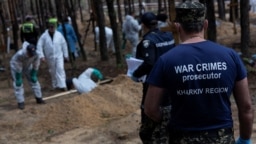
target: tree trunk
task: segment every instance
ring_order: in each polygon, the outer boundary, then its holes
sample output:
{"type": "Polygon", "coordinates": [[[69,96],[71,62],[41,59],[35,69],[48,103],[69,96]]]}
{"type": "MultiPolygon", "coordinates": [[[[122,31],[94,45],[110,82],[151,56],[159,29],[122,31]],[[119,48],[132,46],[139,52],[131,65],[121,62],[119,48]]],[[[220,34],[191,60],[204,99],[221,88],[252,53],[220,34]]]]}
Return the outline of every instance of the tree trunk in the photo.
{"type": "Polygon", "coordinates": [[[225,10],[225,4],[224,0],[218,0],[218,11],[219,17],[220,19],[225,21],[226,20],[225,13],[226,13],[225,10]]]}
{"type": "Polygon", "coordinates": [[[43,23],[43,16],[40,12],[39,8],[39,4],[38,0],[36,0],[36,11],[38,19],[39,29],[40,27],[40,33],[43,33],[44,31],[45,23],[43,23]]]}
{"type": "MultiPolygon", "coordinates": [[[[97,15],[96,17],[94,2],[93,4],[92,0],[89,0],[90,6],[91,6],[90,13],[90,19],[92,23],[92,31],[94,35],[94,43],[95,51],[97,51],[97,46],[98,48],[97,44],[96,39],[95,29],[96,25],[95,23],[97,18],[96,19],[97,15]]],[[[90,24],[90,21],[89,22],[90,24]]]]}
{"type": "Polygon", "coordinates": [[[52,3],[52,0],[48,0],[49,10],[50,13],[53,13],[54,11],[52,3]]]}
{"type": "Polygon", "coordinates": [[[76,10],[74,6],[74,2],[73,4],[72,0],[70,0],[70,8],[67,10],[70,12],[68,12],[71,17],[73,26],[77,37],[78,38],[78,42],[81,52],[83,59],[83,60],[87,60],[86,51],[85,51],[81,42],[81,38],[80,40],[81,37],[79,33],[78,26],[76,20],[77,19],[76,16],[76,10]]]}
{"type": "Polygon", "coordinates": [[[162,8],[162,0],[158,0],[158,11],[157,9],[158,13],[159,14],[162,8]]]}
{"type": "Polygon", "coordinates": [[[118,19],[121,26],[123,22],[122,16],[122,12],[120,4],[120,0],[117,0],[118,12],[118,19]]]}
{"type": "Polygon", "coordinates": [[[15,3],[14,0],[9,0],[11,1],[8,1],[9,6],[9,10],[11,15],[12,28],[14,29],[12,29],[13,35],[13,48],[16,50],[14,51],[18,51],[18,24],[16,16],[15,7],[14,8],[15,3]]]}
{"type": "MultiPolygon", "coordinates": [[[[67,15],[63,16],[61,16],[61,20],[62,24],[61,24],[63,31],[64,37],[67,43],[68,50],[70,63],[72,68],[72,74],[73,72],[74,67],[75,69],[74,57],[73,59],[72,53],[70,47],[68,43],[67,34],[65,26],[64,17],[67,17],[67,15]]],[[[68,1],[68,0],[63,1],[65,2],[65,7],[67,10],[69,15],[71,12],[70,5],[68,1]]]]}
{"type": "Polygon", "coordinates": [[[170,0],[169,3],[169,19],[172,24],[170,27],[173,31],[172,32],[174,37],[175,43],[175,44],[179,44],[179,36],[178,32],[174,26],[175,16],[176,18],[175,4],[175,0],[170,0]]]}
{"type": "Polygon", "coordinates": [[[166,0],[162,0],[164,1],[164,8],[166,12],[167,10],[167,4],[166,0]]]}
{"type": "MultiPolygon", "coordinates": [[[[61,6],[63,5],[62,0],[55,0],[56,14],[58,19],[61,19],[62,17],[63,10],[61,6]]],[[[52,13],[51,15],[53,15],[52,13]]]]}
{"type": "MultiPolygon", "coordinates": [[[[0,9],[0,17],[2,25],[2,31],[1,31],[3,35],[3,39],[4,39],[3,45],[8,45],[6,44],[7,42],[7,27],[5,22],[4,13],[3,15],[3,10],[4,9],[0,9]]],[[[0,3],[1,4],[0,7],[2,8],[2,3],[0,3]]]]}
{"type": "Polygon", "coordinates": [[[108,57],[107,49],[106,45],[105,28],[105,20],[104,15],[103,11],[104,13],[102,2],[102,0],[93,0],[94,5],[95,9],[96,15],[97,24],[99,28],[99,34],[100,50],[101,60],[104,61],[108,61],[109,58],[108,57]]]}
{"type": "Polygon", "coordinates": [[[131,0],[128,0],[128,13],[131,13],[132,11],[132,7],[131,0]]]}
{"type": "Polygon", "coordinates": [[[215,17],[214,4],[214,0],[207,0],[206,4],[207,6],[207,16],[208,22],[207,37],[208,39],[215,42],[216,40],[216,28],[215,17]]]}
{"type": "Polygon", "coordinates": [[[39,0],[38,4],[39,6],[39,11],[41,15],[42,22],[45,27],[43,27],[42,30],[43,33],[44,31],[46,26],[45,26],[46,22],[46,20],[44,14],[44,9],[43,5],[42,0],[39,0]]]}
{"type": "Polygon", "coordinates": [[[106,0],[107,2],[108,10],[111,26],[113,32],[113,36],[115,47],[116,55],[115,53],[116,57],[116,64],[121,66],[123,65],[122,59],[121,46],[121,38],[120,40],[121,34],[119,33],[120,29],[118,23],[116,21],[117,17],[116,19],[116,13],[114,8],[114,4],[113,0],[106,0]]]}
{"type": "Polygon", "coordinates": [[[24,9],[28,9],[27,5],[24,5],[24,3],[20,1],[18,1],[18,6],[15,6],[15,7],[16,11],[17,11],[17,17],[19,17],[21,22],[23,22],[25,15],[29,14],[27,13],[25,13],[24,9]],[[18,9],[16,9],[16,8],[20,8],[18,9]]]}
{"type": "Polygon", "coordinates": [[[131,0],[131,11],[134,12],[135,12],[134,0],[131,0]]]}
{"type": "Polygon", "coordinates": [[[81,19],[80,19],[82,23],[84,22],[83,13],[82,13],[81,0],[78,0],[78,4],[79,8],[80,16],[81,19]]]}
{"type": "Polygon", "coordinates": [[[231,0],[230,3],[229,7],[230,5],[230,17],[229,21],[231,22],[235,22],[235,20],[239,17],[238,14],[238,0],[231,0]]]}
{"type": "Polygon", "coordinates": [[[34,2],[33,4],[34,0],[30,0],[30,7],[32,14],[35,14],[34,6],[34,2]]]}
{"type": "Polygon", "coordinates": [[[140,18],[145,12],[145,9],[142,3],[142,0],[139,0],[139,14],[140,18]]]}
{"type": "Polygon", "coordinates": [[[250,35],[249,17],[249,0],[240,0],[240,6],[241,22],[240,20],[241,26],[241,51],[244,56],[249,57],[249,51],[248,53],[249,49],[250,35]]]}
{"type": "Polygon", "coordinates": [[[128,1],[126,0],[124,0],[123,4],[124,6],[125,15],[127,15],[129,12],[128,5],[128,1]]]}

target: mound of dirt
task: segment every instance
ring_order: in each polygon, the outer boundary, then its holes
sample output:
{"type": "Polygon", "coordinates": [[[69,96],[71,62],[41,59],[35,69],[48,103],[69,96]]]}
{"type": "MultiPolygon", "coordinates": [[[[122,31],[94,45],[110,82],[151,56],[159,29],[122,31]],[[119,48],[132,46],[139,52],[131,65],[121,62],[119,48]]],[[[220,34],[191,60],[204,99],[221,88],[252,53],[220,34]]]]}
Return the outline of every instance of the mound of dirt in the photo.
{"type": "Polygon", "coordinates": [[[2,117],[0,124],[1,126],[0,131],[4,131],[8,130],[12,131],[15,130],[15,135],[10,134],[7,136],[6,134],[6,142],[10,139],[14,140],[18,140],[22,139],[22,137],[31,137],[31,139],[38,137],[37,142],[42,138],[41,141],[45,141],[45,138],[60,134],[80,127],[97,127],[105,124],[116,119],[119,119],[126,116],[131,113],[139,109],[141,96],[141,84],[132,82],[127,76],[122,74],[114,78],[113,82],[109,84],[101,85],[97,87],[91,92],[87,94],[70,94],[64,98],[60,97],[55,99],[48,100],[46,105],[36,106],[27,106],[24,111],[16,110],[10,111],[9,114],[13,115],[12,119],[2,117]],[[24,122],[23,119],[27,119],[24,122]],[[29,136],[28,133],[32,134],[29,136]]]}

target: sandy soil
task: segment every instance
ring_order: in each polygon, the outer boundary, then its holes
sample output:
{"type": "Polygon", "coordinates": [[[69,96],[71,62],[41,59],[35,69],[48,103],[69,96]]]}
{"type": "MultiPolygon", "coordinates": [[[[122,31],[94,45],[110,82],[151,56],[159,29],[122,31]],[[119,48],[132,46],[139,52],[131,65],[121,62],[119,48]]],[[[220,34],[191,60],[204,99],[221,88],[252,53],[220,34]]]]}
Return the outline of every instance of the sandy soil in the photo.
{"type": "MultiPolygon", "coordinates": [[[[126,76],[126,67],[122,69],[115,66],[115,60],[114,56],[110,54],[110,60],[107,62],[100,61],[99,52],[94,50],[93,41],[93,35],[89,34],[86,45],[84,48],[87,52],[88,60],[84,62],[80,57],[77,61],[77,68],[72,70],[69,63],[65,64],[68,77],[77,76],[88,67],[95,67],[101,70],[104,76],[113,78],[113,82],[108,84],[100,85],[88,94],[84,94],[80,95],[76,93],[70,94],[62,97],[46,100],[47,104],[43,105],[37,105],[28,85],[25,80],[25,92],[26,106],[24,110],[17,109],[17,105],[14,97],[9,70],[0,73],[0,144],[32,144],[39,143],[46,144],[50,143],[55,144],[69,144],[74,143],[78,144],[82,143],[95,144],[101,143],[110,144],[141,144],[138,135],[138,130],[140,122],[140,112],[139,108],[142,92],[142,87],[140,83],[135,83],[126,76]]],[[[218,42],[230,46],[235,46],[240,42],[239,27],[238,34],[233,34],[233,24],[225,22],[221,22],[218,28],[218,42]]],[[[43,97],[48,97],[58,92],[50,91],[50,80],[46,64],[41,64],[39,75],[39,80],[42,86],[43,97]]],[[[249,78],[251,93],[253,95],[255,104],[256,91],[255,78],[255,69],[249,67],[249,78]]],[[[233,103],[234,118],[235,120],[235,135],[238,136],[236,111],[236,107],[233,103]]],[[[255,27],[251,26],[252,36],[252,42],[255,41],[255,27]]],[[[12,54],[8,54],[4,62],[8,67],[8,61],[12,54]]],[[[255,44],[251,49],[252,54],[255,50],[255,44]]],[[[255,132],[252,138],[256,138],[255,132]]]]}

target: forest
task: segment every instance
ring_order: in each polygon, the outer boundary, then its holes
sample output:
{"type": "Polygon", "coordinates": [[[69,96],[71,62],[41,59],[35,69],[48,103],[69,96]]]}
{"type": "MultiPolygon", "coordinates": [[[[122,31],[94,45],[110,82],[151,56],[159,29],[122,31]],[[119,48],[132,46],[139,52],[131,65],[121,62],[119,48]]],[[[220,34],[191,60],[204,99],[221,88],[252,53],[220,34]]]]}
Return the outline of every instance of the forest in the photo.
{"type": "MultiPolygon", "coordinates": [[[[122,37],[121,28],[124,16],[133,10],[137,15],[138,20],[144,11],[152,11],[156,13],[159,13],[161,9],[166,9],[169,17],[170,29],[176,36],[177,35],[174,29],[172,29],[172,24],[175,19],[175,6],[182,0],[144,0],[99,0],[95,1],[91,0],[16,0],[1,0],[0,3],[1,10],[0,11],[0,30],[1,34],[0,45],[2,51],[1,54],[8,52],[12,49],[16,50],[20,47],[19,38],[19,32],[20,26],[24,21],[26,15],[32,15],[40,33],[44,32],[46,28],[46,22],[49,17],[57,17],[60,24],[63,17],[70,16],[72,20],[72,24],[79,39],[79,46],[84,60],[86,61],[87,57],[86,52],[83,48],[88,32],[90,28],[94,29],[95,26],[99,26],[100,32],[100,43],[99,47],[101,60],[106,61],[110,58],[107,54],[104,26],[107,25],[112,28],[116,52],[116,63],[119,67],[123,65],[122,53],[121,49],[122,37]],[[78,20],[85,27],[85,31],[79,31],[78,20]]],[[[209,21],[209,28],[206,35],[208,40],[216,41],[216,18],[226,21],[231,21],[234,25],[234,32],[237,22],[241,28],[241,50],[244,56],[248,56],[248,46],[250,42],[249,19],[249,11],[250,9],[249,0],[238,1],[238,0],[225,1],[221,0],[199,0],[207,6],[207,18],[209,21]]],[[[176,37],[176,44],[180,40],[176,37]]],[[[96,43],[94,47],[97,47],[96,43]]]]}

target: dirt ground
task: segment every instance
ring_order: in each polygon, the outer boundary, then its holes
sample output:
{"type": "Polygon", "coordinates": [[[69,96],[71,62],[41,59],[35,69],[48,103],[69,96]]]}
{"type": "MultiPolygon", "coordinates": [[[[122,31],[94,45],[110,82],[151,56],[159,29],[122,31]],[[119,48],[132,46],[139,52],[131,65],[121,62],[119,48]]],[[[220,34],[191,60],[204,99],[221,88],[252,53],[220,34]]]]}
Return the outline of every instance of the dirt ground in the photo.
{"type": "MultiPolygon", "coordinates": [[[[142,87],[140,83],[136,83],[130,80],[126,75],[126,68],[116,68],[114,55],[109,54],[110,60],[106,62],[100,61],[99,52],[94,50],[93,39],[93,35],[89,34],[84,48],[87,53],[87,61],[83,61],[80,57],[76,62],[77,68],[73,70],[68,62],[65,66],[67,77],[77,76],[87,68],[92,67],[98,68],[106,78],[113,78],[113,82],[99,86],[89,93],[80,95],[75,93],[60,97],[46,100],[46,105],[40,105],[36,104],[32,93],[26,81],[24,82],[25,88],[25,94],[26,106],[24,110],[17,109],[17,104],[14,95],[9,70],[0,73],[0,144],[33,144],[37,143],[46,144],[85,144],[97,144],[101,143],[108,144],[141,144],[138,134],[138,130],[140,122],[140,103],[142,92],[142,87]]],[[[233,34],[233,24],[221,21],[217,29],[218,38],[218,42],[227,46],[238,47],[240,40],[240,30],[237,24],[237,34],[233,34]]],[[[41,64],[39,75],[39,80],[41,84],[43,96],[48,97],[58,93],[49,90],[51,89],[49,75],[46,64],[41,64]]],[[[250,88],[255,106],[256,99],[255,68],[248,67],[250,88]]],[[[254,54],[256,46],[254,43],[256,40],[256,27],[251,24],[251,37],[250,52],[254,54]]],[[[233,105],[232,105],[235,121],[234,125],[235,129],[235,135],[238,136],[238,127],[236,107],[232,99],[233,105]]],[[[3,62],[8,68],[8,62],[12,54],[8,54],[3,62]]],[[[255,124],[253,137],[256,144],[256,126],[255,124]]],[[[125,52],[129,51],[129,45],[125,52]]],[[[256,22],[252,19],[252,24],[256,22]]]]}

